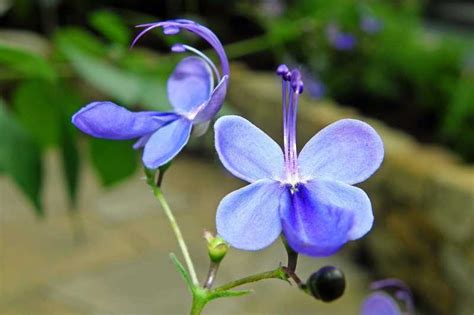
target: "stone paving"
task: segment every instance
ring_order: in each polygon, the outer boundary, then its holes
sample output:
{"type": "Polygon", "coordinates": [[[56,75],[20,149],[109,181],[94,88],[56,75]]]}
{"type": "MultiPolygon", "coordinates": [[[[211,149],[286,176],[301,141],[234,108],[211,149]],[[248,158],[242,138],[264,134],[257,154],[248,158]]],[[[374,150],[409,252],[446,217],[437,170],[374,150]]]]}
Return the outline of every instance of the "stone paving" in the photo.
{"type": "MultiPolygon", "coordinates": [[[[10,180],[4,177],[0,177],[0,315],[56,315],[71,314],[118,315],[185,314],[189,311],[190,297],[168,257],[170,251],[178,252],[178,248],[159,206],[153,198],[139,172],[131,178],[109,189],[101,188],[89,166],[84,166],[79,202],[80,216],[73,219],[66,213],[67,205],[56,154],[51,153],[46,162],[47,181],[44,193],[46,206],[49,214],[45,220],[38,220],[33,216],[28,203],[10,180]],[[81,221],[86,237],[74,237],[73,226],[78,232],[81,226],[81,221]]],[[[206,272],[208,261],[202,234],[204,228],[213,229],[215,209],[221,197],[243,184],[227,174],[216,162],[181,156],[165,178],[164,190],[182,228],[201,278],[206,272]]],[[[282,281],[269,280],[250,286],[256,292],[246,297],[213,301],[203,314],[315,314],[356,315],[367,288],[366,274],[348,260],[350,246],[335,257],[321,260],[301,258],[298,270],[300,275],[304,277],[325,264],[335,264],[342,267],[346,274],[348,287],[343,298],[331,304],[325,304],[310,298],[282,281]]],[[[252,273],[276,267],[285,257],[281,244],[277,243],[268,249],[257,253],[251,253],[232,250],[225,259],[218,276],[218,284],[252,273]]]]}

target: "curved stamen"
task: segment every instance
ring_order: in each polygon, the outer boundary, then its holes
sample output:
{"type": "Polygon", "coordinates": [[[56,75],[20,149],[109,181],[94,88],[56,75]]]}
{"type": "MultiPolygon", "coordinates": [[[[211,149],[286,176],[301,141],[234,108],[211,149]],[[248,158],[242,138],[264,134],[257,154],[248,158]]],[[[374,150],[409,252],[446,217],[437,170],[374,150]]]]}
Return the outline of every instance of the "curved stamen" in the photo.
{"type": "Polygon", "coordinates": [[[277,74],[278,75],[282,77],[282,107],[283,129],[283,134],[284,146],[283,150],[284,154],[284,160],[286,164],[289,158],[288,155],[288,149],[287,151],[288,145],[288,141],[287,137],[288,129],[287,124],[288,126],[287,119],[287,97],[288,83],[286,79],[285,78],[289,72],[289,70],[287,66],[283,64],[278,67],[276,72],[277,74]]]}
{"type": "Polygon", "coordinates": [[[300,72],[297,70],[290,71],[286,65],[280,65],[275,73],[282,77],[282,110],[283,114],[284,152],[285,166],[287,179],[289,182],[294,184],[297,180],[298,173],[297,158],[296,131],[296,126],[298,102],[299,96],[303,90],[303,84],[300,72]]]}
{"type": "Polygon", "coordinates": [[[217,68],[210,58],[209,58],[203,53],[197,49],[193,47],[183,44],[176,44],[171,47],[172,52],[183,52],[187,50],[188,51],[192,52],[200,57],[210,66],[214,73],[218,82],[220,82],[221,77],[219,72],[217,68]]]}
{"type": "Polygon", "coordinates": [[[133,47],[140,38],[146,33],[154,28],[163,27],[164,33],[167,35],[173,35],[178,33],[180,29],[184,29],[197,35],[201,37],[209,43],[214,49],[219,57],[221,64],[222,72],[223,76],[229,74],[230,69],[226,54],[223,47],[221,43],[217,37],[212,31],[207,28],[192,21],[183,19],[177,19],[168,21],[152,23],[137,25],[137,27],[144,27],[145,29],[140,32],[133,41],[131,45],[133,47]]]}

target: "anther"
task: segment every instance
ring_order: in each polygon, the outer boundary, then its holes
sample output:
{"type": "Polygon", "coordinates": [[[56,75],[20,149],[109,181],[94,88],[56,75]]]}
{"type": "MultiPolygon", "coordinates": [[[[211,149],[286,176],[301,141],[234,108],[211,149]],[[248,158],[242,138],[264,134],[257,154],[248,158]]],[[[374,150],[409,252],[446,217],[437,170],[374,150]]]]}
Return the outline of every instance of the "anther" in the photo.
{"type": "Polygon", "coordinates": [[[180,43],[176,44],[175,44],[171,46],[171,51],[174,52],[178,53],[185,52],[186,50],[186,49],[183,44],[178,44],[180,43]]]}
{"type": "Polygon", "coordinates": [[[287,73],[289,72],[289,68],[284,64],[279,65],[276,71],[277,75],[282,76],[283,76],[287,73]]]}
{"type": "Polygon", "coordinates": [[[304,85],[302,79],[301,73],[297,70],[295,69],[291,71],[291,86],[294,92],[298,94],[300,94],[302,93],[304,89],[304,85]]]}
{"type": "Polygon", "coordinates": [[[278,67],[276,72],[277,74],[278,75],[282,77],[282,79],[286,81],[290,81],[291,79],[291,73],[288,67],[284,64],[283,64],[278,67]]]}
{"type": "Polygon", "coordinates": [[[174,35],[179,33],[180,32],[180,28],[172,25],[166,25],[168,26],[163,26],[163,33],[166,35],[174,35]]]}

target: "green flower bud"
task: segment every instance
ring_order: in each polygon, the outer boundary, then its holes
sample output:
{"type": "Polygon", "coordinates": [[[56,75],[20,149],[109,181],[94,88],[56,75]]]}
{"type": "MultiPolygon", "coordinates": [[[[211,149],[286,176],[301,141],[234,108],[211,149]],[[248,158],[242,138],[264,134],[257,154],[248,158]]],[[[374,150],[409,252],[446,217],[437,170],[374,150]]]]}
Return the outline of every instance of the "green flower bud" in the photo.
{"type": "Polygon", "coordinates": [[[215,263],[219,263],[225,256],[228,250],[229,246],[221,237],[212,235],[209,231],[205,231],[204,236],[207,242],[208,252],[211,261],[215,263]]]}

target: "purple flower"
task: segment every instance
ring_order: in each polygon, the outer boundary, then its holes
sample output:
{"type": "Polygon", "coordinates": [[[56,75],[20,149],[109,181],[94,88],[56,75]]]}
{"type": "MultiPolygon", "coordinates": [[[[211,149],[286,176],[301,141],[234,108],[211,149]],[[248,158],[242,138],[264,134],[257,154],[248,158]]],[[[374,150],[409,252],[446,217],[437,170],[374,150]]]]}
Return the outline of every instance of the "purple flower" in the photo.
{"type": "Polygon", "coordinates": [[[332,47],[338,50],[345,51],[353,50],[357,43],[357,38],[353,34],[349,33],[341,32],[338,27],[338,26],[334,24],[330,24],[326,29],[326,35],[328,40],[332,47]]]}
{"type": "Polygon", "coordinates": [[[370,230],[373,222],[371,203],[364,191],[351,185],[364,181],[377,170],[383,159],[383,144],[375,130],[362,121],[347,119],[340,120],[323,129],[309,141],[298,155],[296,145],[296,116],[299,96],[304,88],[299,70],[289,71],[285,65],[281,65],[276,72],[282,76],[283,120],[284,145],[283,149],[259,128],[243,118],[236,116],[224,116],[215,123],[215,144],[221,162],[233,175],[250,183],[246,186],[227,195],[218,206],[216,220],[217,230],[220,235],[235,248],[246,250],[257,250],[268,247],[282,232],[290,246],[299,253],[311,256],[328,256],[340,249],[347,241],[360,238],[370,230]]]}
{"type": "Polygon", "coordinates": [[[360,22],[360,29],[369,34],[374,34],[378,33],[382,30],[383,26],[383,25],[382,21],[375,17],[371,16],[363,16],[360,22]]]}
{"type": "Polygon", "coordinates": [[[410,289],[401,281],[397,279],[385,279],[372,283],[371,288],[374,292],[369,295],[362,304],[361,311],[361,315],[414,315],[414,311],[413,298],[410,289]],[[395,298],[393,297],[387,292],[395,292],[395,298]],[[404,305],[405,312],[402,312],[400,305],[404,305]]]}
{"type": "Polygon", "coordinates": [[[153,28],[162,27],[165,34],[170,35],[176,34],[182,29],[195,33],[207,41],[216,51],[221,63],[222,75],[212,61],[200,51],[190,46],[179,44],[172,47],[173,52],[190,51],[198,56],[186,57],[178,64],[168,80],[167,87],[169,100],[174,109],[174,112],[155,112],[151,111],[137,112],[132,112],[111,102],[105,101],[91,103],[80,110],[73,116],[72,121],[75,126],[84,132],[95,137],[115,140],[138,139],[134,146],[135,149],[144,148],[142,160],[145,166],[151,169],[155,169],[169,161],[177,155],[188,141],[192,130],[201,134],[205,132],[210,121],[221,108],[226,94],[229,75],[229,66],[227,58],[221,43],[212,31],[194,22],[186,20],[172,20],[138,26],[145,28],[132,43],[132,47],[141,36],[153,28]],[[215,75],[217,84],[213,84],[215,75]]]}

